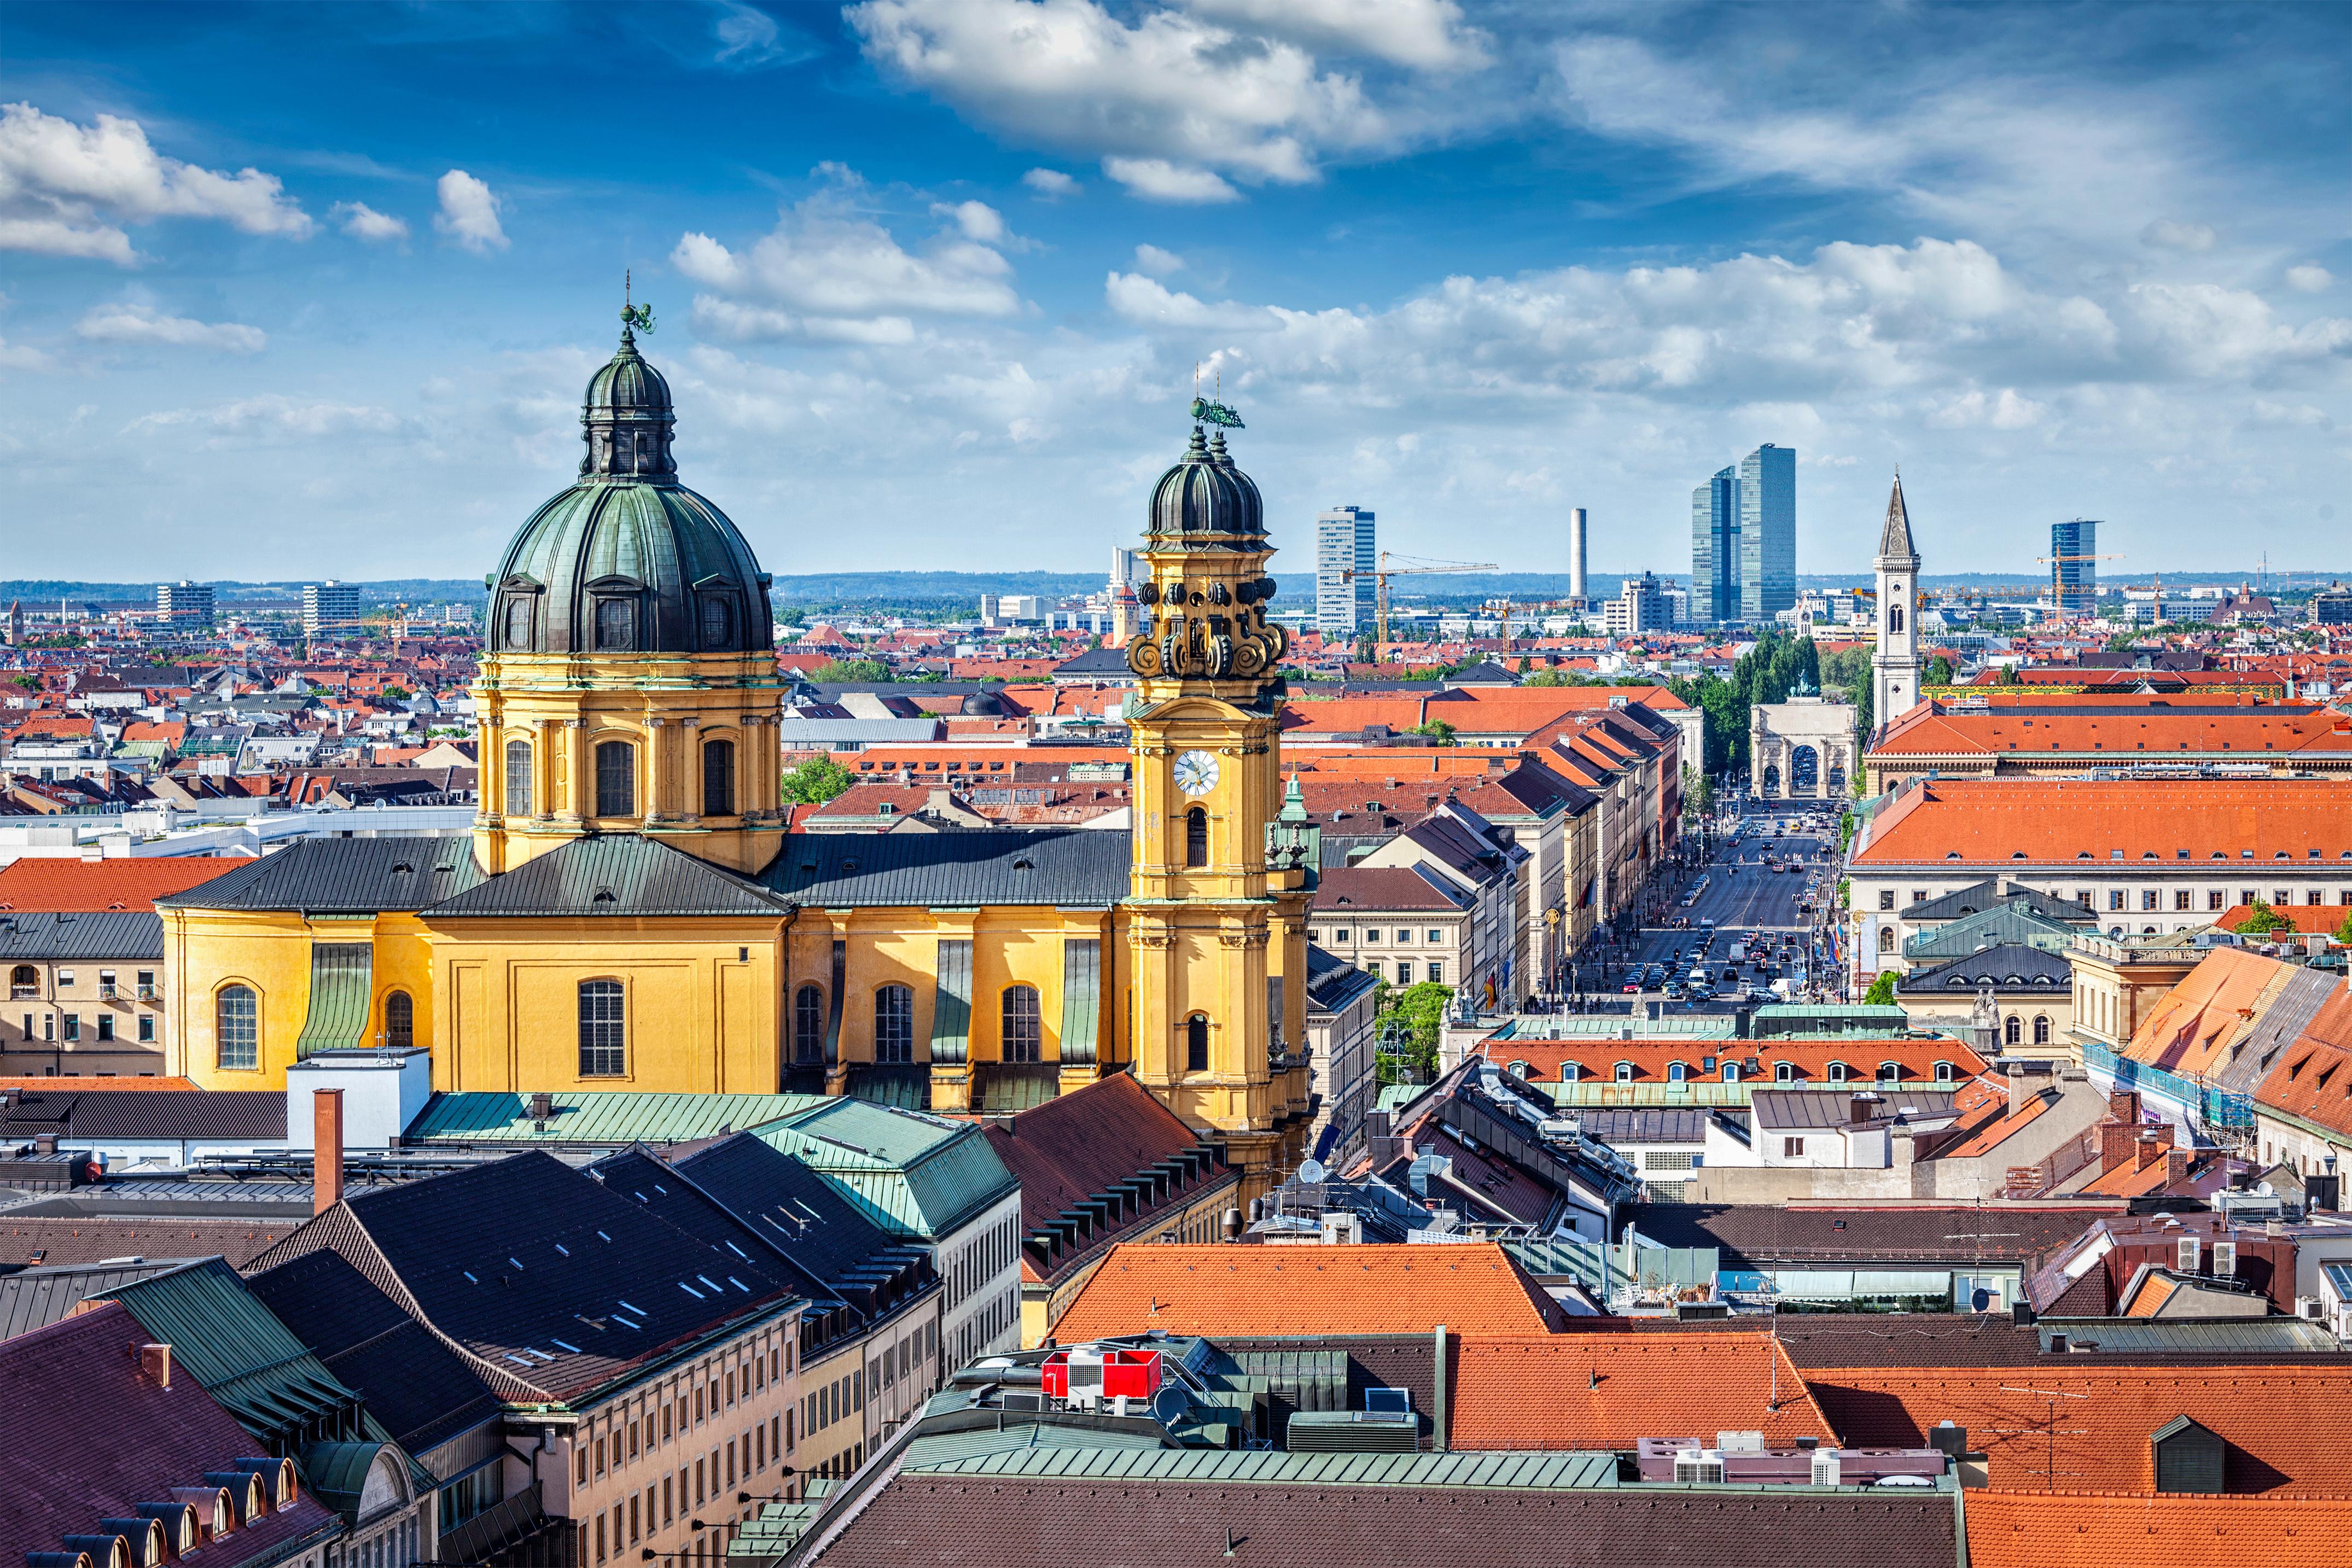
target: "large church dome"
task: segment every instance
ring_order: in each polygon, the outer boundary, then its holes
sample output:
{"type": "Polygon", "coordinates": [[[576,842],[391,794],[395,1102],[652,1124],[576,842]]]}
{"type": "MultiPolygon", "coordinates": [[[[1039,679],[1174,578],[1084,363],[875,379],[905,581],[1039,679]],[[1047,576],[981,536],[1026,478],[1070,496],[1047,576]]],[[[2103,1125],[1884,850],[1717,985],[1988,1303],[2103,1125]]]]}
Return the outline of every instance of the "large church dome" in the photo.
{"type": "Polygon", "coordinates": [[[582,418],[586,450],[577,483],[543,505],[510,541],[498,571],[485,581],[491,593],[487,643],[488,653],[732,653],[773,647],[767,579],[740,532],[715,505],[678,483],[671,450],[675,417],[667,382],[637,351],[633,331],[625,328],[618,351],[588,384],[582,418]]]}
{"type": "Polygon", "coordinates": [[[1262,497],[1254,481],[1233,463],[1221,430],[1212,442],[1196,424],[1185,455],[1160,476],[1153,494],[1147,533],[1147,548],[1207,550],[1259,550],[1265,548],[1262,497]]]}

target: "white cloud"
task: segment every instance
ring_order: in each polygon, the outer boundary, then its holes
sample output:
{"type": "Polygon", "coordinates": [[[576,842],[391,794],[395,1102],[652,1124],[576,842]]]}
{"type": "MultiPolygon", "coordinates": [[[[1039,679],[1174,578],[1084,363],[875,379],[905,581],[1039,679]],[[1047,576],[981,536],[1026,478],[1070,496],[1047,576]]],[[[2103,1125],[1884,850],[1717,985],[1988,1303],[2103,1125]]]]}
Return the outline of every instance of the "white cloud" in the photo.
{"type": "Polygon", "coordinates": [[[1023,183],[1043,199],[1059,199],[1074,194],[1081,188],[1079,183],[1066,172],[1040,166],[1030,170],[1023,175],[1023,183]]]}
{"type": "Polygon", "coordinates": [[[1319,156],[1389,143],[1398,132],[1352,77],[1319,70],[1312,55],[1294,43],[1243,33],[1182,12],[1153,8],[1129,26],[1093,0],[864,0],[844,13],[872,60],[901,79],[941,98],[977,120],[1030,141],[1103,159],[1113,176],[1155,200],[1231,200],[1224,175],[1253,183],[1310,182],[1319,156]]]}
{"type": "Polygon", "coordinates": [[[696,298],[695,320],[716,334],[745,340],[806,335],[846,341],[902,341],[912,336],[913,315],[997,319],[1013,316],[1022,308],[1008,262],[996,247],[1010,241],[1000,214],[977,201],[935,208],[950,225],[913,252],[861,211],[853,197],[863,188],[847,171],[837,171],[838,189],[822,192],[781,215],[777,226],[740,256],[705,233],[686,233],[674,247],[670,261],[683,275],[710,291],[696,298]]]}
{"type": "Polygon", "coordinates": [[[735,69],[751,69],[800,57],[803,52],[797,47],[785,46],[778,22],[766,13],[737,0],[719,0],[719,16],[712,30],[720,46],[715,57],[717,64],[735,69]]]}
{"type": "Polygon", "coordinates": [[[0,106],[0,248],[131,264],[136,257],[123,225],[176,216],[223,221],[246,233],[301,238],[312,232],[312,220],[289,197],[278,178],[249,167],[231,175],[163,156],[153,151],[140,122],[103,113],[88,128],[22,102],[0,106]]]}
{"type": "Polygon", "coordinates": [[[11,344],[0,338],[0,367],[25,370],[39,370],[47,368],[50,362],[49,356],[42,350],[26,345],[11,344]]]}
{"type": "Polygon", "coordinates": [[[1139,269],[1155,277],[1164,277],[1182,269],[1185,265],[1184,258],[1181,256],[1149,244],[1139,244],[1135,248],[1136,264],[1139,269]]]}
{"type": "Polygon", "coordinates": [[[500,201],[485,182],[462,170],[451,169],[436,183],[440,206],[435,219],[435,228],[453,243],[478,254],[506,249],[510,245],[499,220],[500,201]]]}
{"type": "Polygon", "coordinates": [[[400,416],[381,407],[292,399],[280,394],[266,394],[208,407],[163,411],[142,416],[127,427],[128,432],[178,427],[215,433],[215,437],[304,438],[393,434],[404,428],[400,416]]]}
{"type": "Polygon", "coordinates": [[[2167,219],[2151,221],[2140,233],[2141,243],[2153,247],[2198,254],[2210,251],[2218,241],[2217,232],[2210,225],[2167,219]]]}
{"type": "Polygon", "coordinates": [[[165,316],[144,303],[119,303],[94,307],[82,317],[76,329],[79,337],[93,341],[136,344],[141,343],[213,349],[240,354],[258,353],[267,344],[266,333],[249,326],[232,323],[207,324],[192,319],[165,316]]]}
{"type": "Polygon", "coordinates": [[[2321,266],[2305,264],[2288,268],[2284,278],[2293,288],[2305,293],[2316,293],[2324,291],[2332,286],[2334,280],[2330,273],[2321,266]]]}
{"type": "Polygon", "coordinates": [[[330,219],[339,222],[343,234],[373,243],[406,240],[411,233],[408,224],[400,217],[379,212],[362,203],[349,202],[337,204],[330,213],[330,219]]]}
{"type": "Polygon", "coordinates": [[[1197,166],[1179,165],[1161,159],[1114,157],[1104,160],[1104,172],[1139,198],[1171,204],[1218,204],[1240,200],[1240,193],[1218,173],[1197,166]]]}
{"type": "Polygon", "coordinates": [[[1403,67],[1448,72],[1488,64],[1486,39],[1464,26],[1461,7],[1451,0],[1186,0],[1189,11],[1218,21],[1237,24],[1331,54],[1367,56],[1403,67]]]}
{"type": "Polygon", "coordinates": [[[1988,427],[2000,430],[2023,429],[2038,423],[2047,411],[2044,405],[2021,396],[2012,389],[2004,388],[1990,399],[1983,391],[1974,389],[1944,403],[1928,414],[1927,423],[1943,428],[1988,427]]]}

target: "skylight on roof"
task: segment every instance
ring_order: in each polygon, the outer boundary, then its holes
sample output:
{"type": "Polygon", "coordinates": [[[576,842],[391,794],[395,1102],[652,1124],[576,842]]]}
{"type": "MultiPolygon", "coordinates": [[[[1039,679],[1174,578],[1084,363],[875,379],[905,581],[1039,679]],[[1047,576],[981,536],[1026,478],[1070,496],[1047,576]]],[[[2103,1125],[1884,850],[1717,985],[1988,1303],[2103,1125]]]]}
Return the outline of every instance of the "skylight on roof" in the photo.
{"type": "Polygon", "coordinates": [[[695,1291],[693,1287],[681,1281],[678,1287],[698,1301],[705,1299],[700,1291],[695,1291]]]}
{"type": "Polygon", "coordinates": [[[630,1312],[639,1317],[644,1317],[647,1315],[644,1309],[637,1307],[625,1300],[619,1300],[619,1305],[630,1312]]]}
{"type": "Polygon", "coordinates": [[[551,1338],[550,1342],[570,1354],[583,1354],[578,1347],[568,1343],[559,1338],[551,1338]]]}
{"type": "Polygon", "coordinates": [[[715,1292],[724,1293],[722,1288],[704,1275],[698,1272],[694,1277],[715,1292]]]}

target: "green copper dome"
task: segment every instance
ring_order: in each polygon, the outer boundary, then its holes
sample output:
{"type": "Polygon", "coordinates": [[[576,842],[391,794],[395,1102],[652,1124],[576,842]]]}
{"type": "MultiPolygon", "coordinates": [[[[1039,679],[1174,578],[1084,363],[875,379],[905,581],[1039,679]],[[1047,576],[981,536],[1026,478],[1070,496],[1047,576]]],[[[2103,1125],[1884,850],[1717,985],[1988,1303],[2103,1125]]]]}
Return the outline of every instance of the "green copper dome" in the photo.
{"type": "Polygon", "coordinates": [[[766,651],[773,646],[768,581],[741,533],[714,504],[678,483],[671,453],[674,413],[667,382],[638,352],[626,329],[618,351],[589,382],[582,419],[587,449],[578,482],[543,505],[510,541],[498,571],[486,580],[492,595],[487,645],[490,653],[595,653],[681,654],[766,651]]]}

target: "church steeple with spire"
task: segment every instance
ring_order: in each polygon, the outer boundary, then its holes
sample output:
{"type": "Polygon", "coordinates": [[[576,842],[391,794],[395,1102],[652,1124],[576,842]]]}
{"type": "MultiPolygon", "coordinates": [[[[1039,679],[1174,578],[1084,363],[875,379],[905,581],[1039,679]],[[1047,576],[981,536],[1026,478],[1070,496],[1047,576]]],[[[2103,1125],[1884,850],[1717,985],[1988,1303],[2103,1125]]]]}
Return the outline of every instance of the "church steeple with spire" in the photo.
{"type": "Polygon", "coordinates": [[[1877,647],[1873,663],[1873,727],[1883,727],[1918,702],[1921,667],[1916,638],[1916,581],[1920,560],[1913,539],[1898,470],[1895,478],[1874,562],[1878,611],[1877,647]]]}

